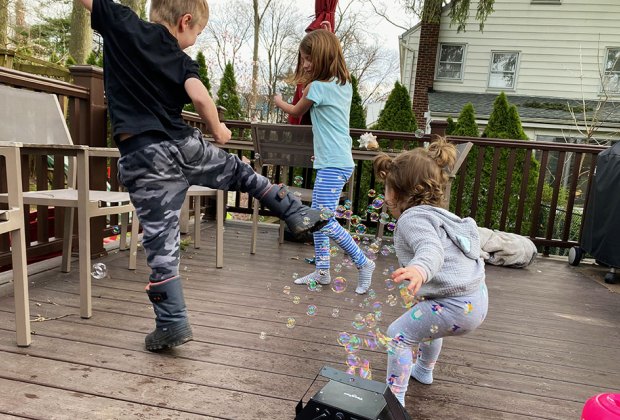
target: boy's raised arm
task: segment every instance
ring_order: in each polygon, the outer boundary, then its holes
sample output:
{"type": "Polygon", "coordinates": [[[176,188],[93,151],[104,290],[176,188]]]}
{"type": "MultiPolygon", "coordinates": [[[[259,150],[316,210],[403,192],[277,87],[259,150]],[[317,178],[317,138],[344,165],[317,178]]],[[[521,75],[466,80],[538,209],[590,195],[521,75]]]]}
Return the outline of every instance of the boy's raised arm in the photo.
{"type": "Polygon", "coordinates": [[[185,89],[199,115],[206,123],[217,144],[224,144],[230,140],[231,136],[231,132],[224,124],[220,122],[216,106],[203,83],[199,79],[191,77],[186,80],[185,85],[185,89]]]}
{"type": "Polygon", "coordinates": [[[93,0],[80,0],[81,3],[90,11],[92,11],[92,6],[93,0]]]}

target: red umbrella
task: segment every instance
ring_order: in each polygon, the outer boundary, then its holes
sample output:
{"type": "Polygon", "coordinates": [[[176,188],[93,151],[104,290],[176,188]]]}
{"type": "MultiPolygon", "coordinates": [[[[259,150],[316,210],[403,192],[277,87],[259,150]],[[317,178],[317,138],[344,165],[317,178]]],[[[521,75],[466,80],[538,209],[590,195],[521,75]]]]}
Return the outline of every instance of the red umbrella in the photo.
{"type": "MultiPolygon", "coordinates": [[[[316,29],[326,29],[334,32],[335,24],[335,13],[338,2],[338,0],[315,0],[315,20],[306,28],[306,32],[310,32],[316,29]]],[[[309,114],[308,113],[301,117],[295,117],[289,116],[288,119],[289,123],[297,125],[302,124],[310,124],[309,114]]],[[[302,96],[303,92],[303,86],[298,84],[292,102],[294,104],[296,104],[302,96]]]]}

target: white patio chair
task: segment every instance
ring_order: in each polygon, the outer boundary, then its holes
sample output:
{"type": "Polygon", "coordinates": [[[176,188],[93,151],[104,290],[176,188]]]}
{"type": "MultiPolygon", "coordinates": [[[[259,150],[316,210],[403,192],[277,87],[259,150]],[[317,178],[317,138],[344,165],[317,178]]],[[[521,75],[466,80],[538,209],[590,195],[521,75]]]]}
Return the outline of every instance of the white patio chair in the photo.
{"type": "Polygon", "coordinates": [[[6,172],[7,186],[8,210],[0,210],[0,234],[10,233],[15,309],[16,336],[17,346],[24,347],[31,345],[30,320],[26,251],[24,217],[24,207],[22,195],[22,188],[19,144],[8,145],[0,144],[0,156],[4,156],[4,167],[6,172]]]}
{"type": "MultiPolygon", "coordinates": [[[[0,141],[19,142],[23,143],[21,149],[23,154],[38,155],[69,156],[66,189],[27,191],[23,193],[23,202],[26,207],[31,205],[68,208],[65,214],[61,270],[69,273],[71,266],[71,252],[74,210],[78,213],[79,246],[80,316],[87,319],[92,316],[91,271],[90,218],[119,214],[125,222],[121,224],[121,238],[126,238],[128,214],[135,211],[127,192],[115,191],[99,191],[89,190],[89,157],[119,157],[118,149],[104,148],[90,148],[86,146],[74,145],[67,127],[64,116],[55,95],[0,85],[0,141]]],[[[136,260],[138,228],[137,218],[133,220],[128,269],[136,269],[136,260]]],[[[0,195],[0,202],[8,202],[8,195],[0,195]]]]}
{"type": "Polygon", "coordinates": [[[188,233],[188,228],[190,213],[190,200],[194,202],[193,206],[194,210],[194,248],[200,248],[201,224],[201,215],[200,213],[202,197],[216,197],[216,268],[223,268],[223,229],[225,215],[224,212],[224,191],[214,189],[207,187],[193,185],[189,187],[181,212],[180,220],[181,224],[180,229],[182,233],[188,233]]]}

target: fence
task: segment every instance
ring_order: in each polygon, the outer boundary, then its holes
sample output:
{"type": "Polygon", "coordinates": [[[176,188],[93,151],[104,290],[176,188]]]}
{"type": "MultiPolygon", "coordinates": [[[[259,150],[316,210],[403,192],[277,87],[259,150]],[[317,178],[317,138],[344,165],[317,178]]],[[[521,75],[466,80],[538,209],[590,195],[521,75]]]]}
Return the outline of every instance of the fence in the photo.
{"type": "MultiPolygon", "coordinates": [[[[587,196],[591,185],[597,154],[605,148],[600,146],[492,139],[449,137],[455,143],[471,141],[474,146],[453,184],[451,210],[460,215],[473,217],[483,226],[516,233],[530,237],[545,253],[554,248],[567,248],[577,244],[581,235],[581,220],[575,225],[574,209],[583,207],[583,211],[587,211],[587,196]]],[[[89,66],[75,66],[70,69],[74,84],[44,78],[0,67],[0,83],[17,87],[56,94],[66,115],[74,143],[103,147],[108,144],[106,106],[103,93],[103,77],[101,69],[89,66]]],[[[37,208],[35,221],[27,220],[27,225],[36,226],[36,231],[28,232],[28,255],[31,261],[61,251],[62,219],[53,209],[37,208]]],[[[373,199],[368,193],[371,189],[381,194],[382,186],[376,182],[371,166],[376,152],[354,148],[353,155],[356,165],[353,210],[369,228],[375,228],[377,223],[369,219],[366,209],[373,199]]],[[[54,187],[64,186],[62,159],[55,159],[49,179],[47,159],[24,160],[22,177],[25,185],[31,180],[41,189],[50,183],[54,187]]],[[[400,148],[409,149],[431,141],[430,135],[419,138],[412,133],[374,131],[384,151],[394,153],[400,148]]],[[[254,151],[250,136],[251,123],[242,121],[225,121],[236,136],[225,146],[229,152],[252,159],[254,151]]],[[[116,186],[116,162],[101,159],[91,162],[91,188],[104,189],[107,183],[116,186]]],[[[96,220],[91,227],[93,252],[98,255],[104,254],[103,238],[112,234],[112,227],[104,220],[96,220]]],[[[294,168],[278,176],[277,182],[291,184],[294,176],[304,176],[305,187],[312,184],[312,172],[294,168]]],[[[238,192],[228,212],[251,213],[251,200],[245,203],[238,192]]],[[[0,238],[0,267],[10,264],[9,240],[5,235],[0,238]]],[[[206,125],[195,114],[185,113],[184,117],[188,123],[207,133],[206,125]]],[[[366,130],[351,129],[354,143],[366,130]]],[[[443,135],[442,124],[433,124],[432,132],[443,135]]],[[[6,188],[5,180],[0,180],[0,188],[6,188]]],[[[269,215],[268,211],[262,209],[262,215],[269,215]]]]}

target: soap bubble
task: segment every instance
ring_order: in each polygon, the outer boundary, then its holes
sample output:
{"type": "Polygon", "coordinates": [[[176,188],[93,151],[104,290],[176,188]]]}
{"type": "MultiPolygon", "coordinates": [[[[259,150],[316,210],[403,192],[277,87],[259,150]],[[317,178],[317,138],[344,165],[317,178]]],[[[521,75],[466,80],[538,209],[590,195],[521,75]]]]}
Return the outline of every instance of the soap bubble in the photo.
{"type": "Polygon", "coordinates": [[[328,208],[323,208],[322,207],[320,216],[322,220],[328,220],[334,217],[334,212],[333,212],[328,208]]]}
{"type": "Polygon", "coordinates": [[[293,317],[287,319],[287,328],[294,328],[296,322],[295,318],[291,318],[293,317]]]}
{"type": "Polygon", "coordinates": [[[293,180],[293,183],[294,185],[299,187],[300,186],[303,184],[303,177],[301,176],[295,176],[293,180]]]}
{"type": "Polygon", "coordinates": [[[312,316],[316,315],[317,311],[317,309],[316,305],[308,305],[307,310],[307,315],[312,316]]]}
{"type": "Polygon", "coordinates": [[[340,332],[338,337],[337,340],[339,344],[343,346],[347,344],[350,340],[351,336],[349,333],[345,332],[340,332]]]}
{"type": "Polygon", "coordinates": [[[332,290],[336,293],[341,293],[345,291],[347,286],[347,282],[345,278],[343,277],[336,277],[333,281],[331,286],[332,290]]]}
{"type": "Polygon", "coordinates": [[[94,264],[93,264],[91,273],[92,277],[98,280],[105,278],[108,274],[106,265],[102,263],[96,263],[94,264]]]}
{"type": "Polygon", "coordinates": [[[373,198],[376,196],[376,191],[374,189],[370,189],[368,192],[368,197],[373,198]]]}
{"type": "Polygon", "coordinates": [[[421,129],[416,129],[414,133],[416,138],[420,138],[424,136],[425,132],[425,131],[421,129]]]}

